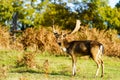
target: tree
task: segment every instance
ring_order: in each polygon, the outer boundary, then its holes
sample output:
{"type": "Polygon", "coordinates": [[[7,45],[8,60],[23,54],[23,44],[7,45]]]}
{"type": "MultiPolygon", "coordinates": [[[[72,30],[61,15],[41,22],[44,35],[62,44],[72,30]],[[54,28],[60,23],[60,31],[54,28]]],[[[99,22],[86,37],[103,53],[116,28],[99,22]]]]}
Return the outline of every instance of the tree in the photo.
{"type": "Polygon", "coordinates": [[[119,5],[120,1],[116,4],[116,8],[112,8],[109,6],[108,5],[108,0],[82,0],[82,2],[81,2],[78,0],[65,0],[67,1],[61,0],[39,0],[41,1],[35,0],[0,0],[0,24],[5,25],[10,25],[12,21],[12,18],[13,14],[17,12],[18,14],[18,16],[17,27],[21,28],[23,30],[28,27],[32,27],[41,25],[46,26],[52,26],[54,20],[54,24],[59,26],[63,28],[72,29],[74,28],[76,19],[80,19],[81,20],[83,25],[91,25],[91,27],[95,27],[101,30],[102,29],[107,29],[105,30],[111,29],[115,29],[119,31],[120,31],[120,10],[119,5]],[[74,7],[68,6],[68,3],[71,5],[74,7]]]}
{"type": "Polygon", "coordinates": [[[116,21],[117,19],[116,23],[117,23],[116,27],[115,27],[119,34],[120,34],[120,0],[115,6],[117,9],[117,11],[116,16],[117,14],[116,21]]]}
{"type": "Polygon", "coordinates": [[[76,12],[78,13],[78,16],[81,20],[83,24],[89,24],[93,26],[91,27],[95,27],[99,29],[105,29],[106,26],[104,24],[104,20],[103,22],[102,15],[98,13],[102,12],[100,10],[100,8],[108,6],[108,4],[107,6],[108,0],[101,0],[103,1],[99,0],[88,0],[90,1],[86,0],[81,0],[83,1],[78,4],[77,2],[77,6],[80,6],[76,8],[76,12]]]}
{"type": "Polygon", "coordinates": [[[115,7],[120,8],[120,0],[115,6],[115,7]]]}
{"type": "Polygon", "coordinates": [[[44,13],[44,18],[42,24],[43,25],[48,26],[52,26],[53,24],[53,19],[56,26],[57,25],[58,25],[64,28],[66,28],[70,29],[74,27],[75,21],[75,14],[69,11],[69,9],[65,7],[67,5],[65,3],[61,4],[62,5],[56,4],[52,3],[54,4],[49,4],[47,7],[46,11],[44,13]]]}
{"type": "Polygon", "coordinates": [[[12,6],[13,5],[11,5],[13,0],[0,0],[0,24],[5,25],[5,22],[9,21],[10,19],[11,21],[12,15],[12,14],[14,10],[12,6]]]}
{"type": "Polygon", "coordinates": [[[105,25],[107,25],[107,29],[114,29],[118,30],[120,27],[120,13],[117,8],[113,8],[113,10],[111,7],[107,7],[100,10],[102,10],[104,9],[104,11],[99,14],[101,14],[104,21],[105,25]]]}
{"type": "Polygon", "coordinates": [[[0,0],[0,4],[1,2],[0,6],[1,10],[0,8],[0,19],[1,17],[0,22],[2,25],[9,25],[10,26],[13,14],[17,12],[18,14],[18,21],[22,22],[20,23],[31,24],[30,22],[31,22],[28,18],[30,17],[31,13],[33,10],[29,8],[28,10],[24,8],[25,6],[24,5],[24,1],[22,0],[16,0],[18,1],[14,0],[0,0]]]}

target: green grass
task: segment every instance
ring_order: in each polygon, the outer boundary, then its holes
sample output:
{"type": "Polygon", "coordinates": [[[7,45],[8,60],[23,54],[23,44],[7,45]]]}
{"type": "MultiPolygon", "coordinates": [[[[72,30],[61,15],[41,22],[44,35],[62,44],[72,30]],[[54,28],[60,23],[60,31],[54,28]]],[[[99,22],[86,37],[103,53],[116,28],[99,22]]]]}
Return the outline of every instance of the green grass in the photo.
{"type": "Polygon", "coordinates": [[[4,51],[0,51],[0,67],[3,64],[8,67],[7,72],[7,76],[5,77],[0,76],[1,79],[0,80],[20,80],[21,77],[21,80],[120,80],[120,60],[119,58],[111,57],[104,56],[105,73],[103,78],[100,77],[101,72],[100,72],[98,77],[96,78],[94,78],[95,72],[97,67],[95,63],[92,59],[84,59],[78,58],[77,65],[77,75],[75,77],[71,76],[72,74],[72,66],[71,59],[70,57],[60,56],[51,56],[47,54],[48,55],[42,54],[37,54],[35,58],[35,63],[36,61],[37,68],[28,68],[24,66],[18,67],[16,67],[16,64],[15,64],[18,59],[18,56],[22,56],[23,53],[21,52],[14,51],[10,51],[2,50],[4,51]],[[43,64],[46,59],[48,59],[49,65],[49,73],[47,77],[46,74],[45,75],[43,64]]]}

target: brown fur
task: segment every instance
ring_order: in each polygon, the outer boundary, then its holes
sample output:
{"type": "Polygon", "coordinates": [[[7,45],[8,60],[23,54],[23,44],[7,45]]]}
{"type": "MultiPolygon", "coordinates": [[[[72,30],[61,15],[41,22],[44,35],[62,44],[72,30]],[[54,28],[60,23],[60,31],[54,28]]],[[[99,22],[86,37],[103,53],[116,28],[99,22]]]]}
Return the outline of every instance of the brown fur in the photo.
{"type": "Polygon", "coordinates": [[[102,67],[102,72],[101,77],[103,77],[104,71],[104,66],[102,58],[101,59],[103,52],[104,48],[102,44],[96,41],[89,40],[77,41],[73,41],[69,42],[67,41],[65,36],[63,35],[58,35],[60,34],[55,33],[56,38],[57,38],[57,43],[59,44],[60,48],[64,49],[62,50],[68,53],[72,58],[72,63],[73,71],[73,75],[77,74],[76,73],[76,65],[77,57],[76,59],[77,55],[79,55],[83,56],[88,55],[96,62],[97,66],[96,75],[94,76],[98,76],[99,70],[101,65],[102,67]],[[57,34],[57,36],[56,35],[57,34]]]}

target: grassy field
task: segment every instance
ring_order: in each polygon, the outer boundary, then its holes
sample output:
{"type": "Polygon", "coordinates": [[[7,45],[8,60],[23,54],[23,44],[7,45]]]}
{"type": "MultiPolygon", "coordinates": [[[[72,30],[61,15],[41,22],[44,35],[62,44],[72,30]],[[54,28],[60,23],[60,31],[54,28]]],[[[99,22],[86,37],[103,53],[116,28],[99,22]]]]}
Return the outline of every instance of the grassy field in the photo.
{"type": "Polygon", "coordinates": [[[92,59],[88,59],[78,58],[77,65],[77,75],[75,77],[71,76],[72,72],[71,59],[70,57],[60,56],[51,56],[46,53],[44,54],[38,54],[35,56],[35,60],[36,68],[30,68],[23,66],[16,66],[16,62],[18,59],[18,57],[22,56],[23,53],[22,52],[12,51],[6,51],[4,50],[0,51],[0,80],[120,80],[120,60],[119,58],[103,56],[105,68],[105,73],[103,78],[100,77],[100,72],[99,75],[97,78],[94,78],[95,73],[96,69],[96,65],[94,61],[92,59]],[[48,75],[45,74],[44,68],[43,64],[45,60],[48,60],[49,65],[48,68],[48,75]],[[4,68],[5,67],[6,67],[5,74],[2,73],[2,71],[4,68]],[[3,63],[6,66],[2,67],[3,63]]]}

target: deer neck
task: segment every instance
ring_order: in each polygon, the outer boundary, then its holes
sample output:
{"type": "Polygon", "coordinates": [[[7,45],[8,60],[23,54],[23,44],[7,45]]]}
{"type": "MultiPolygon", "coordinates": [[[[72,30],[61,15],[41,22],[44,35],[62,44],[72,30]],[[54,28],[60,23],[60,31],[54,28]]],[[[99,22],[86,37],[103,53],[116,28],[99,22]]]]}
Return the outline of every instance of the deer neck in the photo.
{"type": "Polygon", "coordinates": [[[65,39],[64,41],[63,39],[63,42],[61,46],[61,49],[65,52],[67,52],[67,50],[69,46],[69,42],[65,39]]]}

